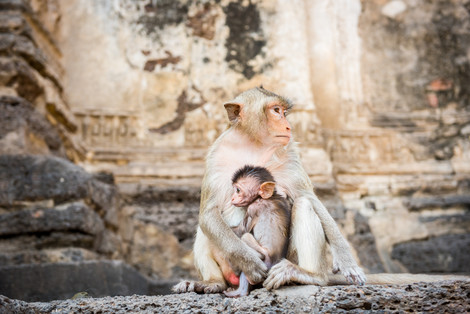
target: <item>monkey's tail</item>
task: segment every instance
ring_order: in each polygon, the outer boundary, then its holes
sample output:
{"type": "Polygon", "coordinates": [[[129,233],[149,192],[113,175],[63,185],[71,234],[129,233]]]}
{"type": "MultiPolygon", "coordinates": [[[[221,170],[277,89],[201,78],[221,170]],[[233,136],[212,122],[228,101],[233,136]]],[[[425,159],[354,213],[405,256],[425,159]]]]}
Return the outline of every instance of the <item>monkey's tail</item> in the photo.
{"type": "MultiPolygon", "coordinates": [[[[419,282],[433,282],[449,280],[457,280],[470,281],[470,276],[456,275],[433,275],[421,274],[399,273],[394,274],[390,273],[382,273],[378,274],[370,274],[366,275],[366,284],[374,284],[378,285],[385,284],[411,284],[419,282]]],[[[346,280],[343,275],[337,274],[328,274],[328,285],[350,285],[351,283],[346,280]]]]}

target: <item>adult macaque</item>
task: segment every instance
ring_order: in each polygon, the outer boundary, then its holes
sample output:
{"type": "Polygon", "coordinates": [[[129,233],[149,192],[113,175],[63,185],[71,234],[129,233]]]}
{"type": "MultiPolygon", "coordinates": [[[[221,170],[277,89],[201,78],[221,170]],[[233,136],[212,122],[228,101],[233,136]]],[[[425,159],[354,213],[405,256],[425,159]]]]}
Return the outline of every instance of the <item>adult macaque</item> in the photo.
{"type": "MultiPolygon", "coordinates": [[[[239,207],[246,207],[246,213],[244,218],[240,224],[233,229],[235,232],[245,243],[263,256],[263,260],[267,267],[269,269],[286,256],[290,224],[290,207],[288,201],[276,192],[274,179],[271,174],[266,168],[262,167],[245,166],[234,173],[232,181],[234,191],[231,200],[232,205],[239,207]]],[[[227,297],[238,297],[248,295],[251,286],[243,272],[242,272],[239,279],[239,286],[237,290],[223,292],[227,297]]],[[[220,261],[216,259],[217,263],[222,266],[226,261],[220,261]]]]}
{"type": "MultiPolygon", "coordinates": [[[[292,139],[291,127],[286,118],[288,112],[292,105],[288,100],[261,87],[245,91],[233,100],[224,104],[231,126],[215,142],[209,150],[206,161],[206,170],[202,185],[199,224],[194,245],[195,265],[203,281],[182,281],[172,289],[176,292],[218,293],[223,291],[228,287],[221,268],[214,258],[211,247],[215,246],[220,255],[229,262],[236,274],[243,272],[251,283],[258,283],[264,280],[263,285],[269,289],[274,289],[286,284],[293,283],[323,285],[330,283],[339,283],[337,279],[357,284],[363,284],[366,280],[364,273],[352,256],[349,245],[341,234],[335,222],[327,210],[314,193],[312,184],[301,164],[296,145],[292,139]],[[237,227],[244,217],[244,208],[231,205],[232,186],[230,178],[236,170],[247,164],[265,167],[270,171],[275,179],[278,193],[294,201],[291,210],[291,235],[289,241],[287,256],[269,270],[258,253],[237,237],[230,227],[237,227]],[[328,242],[330,246],[333,260],[333,272],[340,272],[346,279],[338,275],[329,279],[327,275],[326,250],[328,242]]],[[[410,282],[421,281],[416,277],[401,276],[395,280],[390,275],[385,277],[369,276],[368,283],[399,283],[406,279],[410,282]]]]}
{"type": "Polygon", "coordinates": [[[288,112],[292,105],[288,100],[260,87],[242,93],[232,101],[224,103],[231,125],[215,142],[209,150],[206,161],[206,170],[202,185],[199,223],[194,246],[195,265],[203,281],[184,281],[173,287],[175,292],[191,292],[218,293],[226,289],[227,285],[221,270],[209,249],[213,244],[230,263],[236,273],[243,272],[251,283],[258,283],[264,280],[264,287],[271,289],[293,282],[307,284],[325,285],[327,281],[327,266],[325,256],[327,238],[332,251],[334,271],[340,271],[350,282],[361,284],[365,282],[365,275],[352,256],[349,245],[341,234],[335,222],[327,210],[314,194],[311,182],[301,164],[296,146],[292,139],[291,127],[286,118],[288,112]],[[271,268],[268,275],[266,266],[260,258],[258,253],[237,237],[230,227],[237,226],[244,217],[244,209],[231,204],[232,187],[230,178],[234,171],[247,164],[266,167],[272,174],[276,180],[279,193],[293,200],[291,212],[291,234],[287,258],[271,268]]]}

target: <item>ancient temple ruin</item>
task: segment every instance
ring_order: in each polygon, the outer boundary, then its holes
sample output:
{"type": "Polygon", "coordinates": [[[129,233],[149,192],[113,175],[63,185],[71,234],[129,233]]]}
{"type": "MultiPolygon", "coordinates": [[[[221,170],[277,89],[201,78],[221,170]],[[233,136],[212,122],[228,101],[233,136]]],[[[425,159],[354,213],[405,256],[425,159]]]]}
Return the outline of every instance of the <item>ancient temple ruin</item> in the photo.
{"type": "MultiPolygon", "coordinates": [[[[13,278],[28,278],[28,272],[68,270],[85,271],[120,273],[148,293],[160,293],[178,279],[195,277],[191,249],[197,222],[199,194],[207,148],[228,125],[222,103],[245,89],[260,85],[290,98],[296,105],[289,118],[300,146],[302,161],[321,198],[339,224],[362,267],[369,272],[469,273],[470,259],[470,102],[469,7],[465,2],[324,0],[260,1],[121,0],[115,1],[5,0],[0,5],[0,288],[14,291],[13,278]]],[[[134,293],[132,288],[110,289],[103,294],[134,293]]],[[[31,292],[27,300],[46,298],[46,294],[31,292]]],[[[54,297],[68,298],[71,291],[62,291],[54,297]]]]}

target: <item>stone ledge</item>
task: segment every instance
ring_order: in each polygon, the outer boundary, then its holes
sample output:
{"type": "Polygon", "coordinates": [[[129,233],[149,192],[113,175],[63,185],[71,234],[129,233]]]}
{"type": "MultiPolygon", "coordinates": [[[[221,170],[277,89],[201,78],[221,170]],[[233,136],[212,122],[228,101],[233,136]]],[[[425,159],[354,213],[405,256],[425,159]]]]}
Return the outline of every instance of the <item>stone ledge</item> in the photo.
{"type": "Polygon", "coordinates": [[[328,287],[306,286],[285,287],[270,293],[264,289],[255,290],[249,296],[237,299],[226,298],[219,294],[209,295],[199,295],[192,293],[178,295],[150,296],[135,295],[126,297],[84,298],[73,300],[55,301],[47,303],[28,303],[0,296],[0,310],[19,313],[69,313],[73,312],[92,313],[96,312],[105,313],[173,313],[178,312],[193,313],[257,313],[261,312],[292,313],[338,313],[351,311],[358,312],[370,312],[384,311],[388,313],[409,311],[414,312],[431,312],[462,313],[470,311],[470,302],[467,294],[470,288],[470,281],[443,281],[434,283],[419,283],[411,285],[393,285],[379,286],[375,285],[357,286],[336,286],[328,287]]]}
{"type": "Polygon", "coordinates": [[[31,202],[52,199],[55,206],[81,200],[87,200],[87,204],[90,203],[94,209],[102,209],[108,211],[115,210],[115,202],[116,192],[114,186],[100,181],[100,177],[88,173],[80,167],[63,158],[47,156],[29,155],[0,155],[0,206],[10,207],[16,202],[31,202]]]}
{"type": "MultiPolygon", "coordinates": [[[[0,267],[0,294],[13,298],[29,301],[46,301],[71,298],[78,292],[86,292],[90,295],[97,297],[139,294],[170,294],[170,287],[176,282],[168,281],[157,281],[144,276],[124,262],[115,260],[95,260],[89,261],[62,263],[28,264],[0,267]]],[[[0,314],[2,312],[3,301],[0,297],[0,314]]]]}
{"type": "Polygon", "coordinates": [[[0,215],[0,237],[20,235],[23,234],[44,233],[58,231],[69,231],[87,234],[96,235],[104,231],[104,224],[98,214],[82,203],[73,203],[53,208],[48,208],[28,209],[0,215]]]}

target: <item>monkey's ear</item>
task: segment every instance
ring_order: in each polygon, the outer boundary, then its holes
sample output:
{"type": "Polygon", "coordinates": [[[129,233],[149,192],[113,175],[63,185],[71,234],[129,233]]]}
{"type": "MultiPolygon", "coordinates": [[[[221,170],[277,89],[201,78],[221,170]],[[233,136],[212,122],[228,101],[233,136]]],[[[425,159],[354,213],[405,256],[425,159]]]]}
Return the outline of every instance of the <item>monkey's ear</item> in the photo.
{"type": "Polygon", "coordinates": [[[237,103],[225,103],[224,106],[227,112],[228,117],[231,123],[233,123],[237,121],[241,116],[241,113],[242,105],[237,103]]]}
{"type": "Polygon", "coordinates": [[[264,199],[268,199],[273,195],[275,188],[275,182],[268,181],[261,184],[259,192],[259,195],[264,199]]]}

